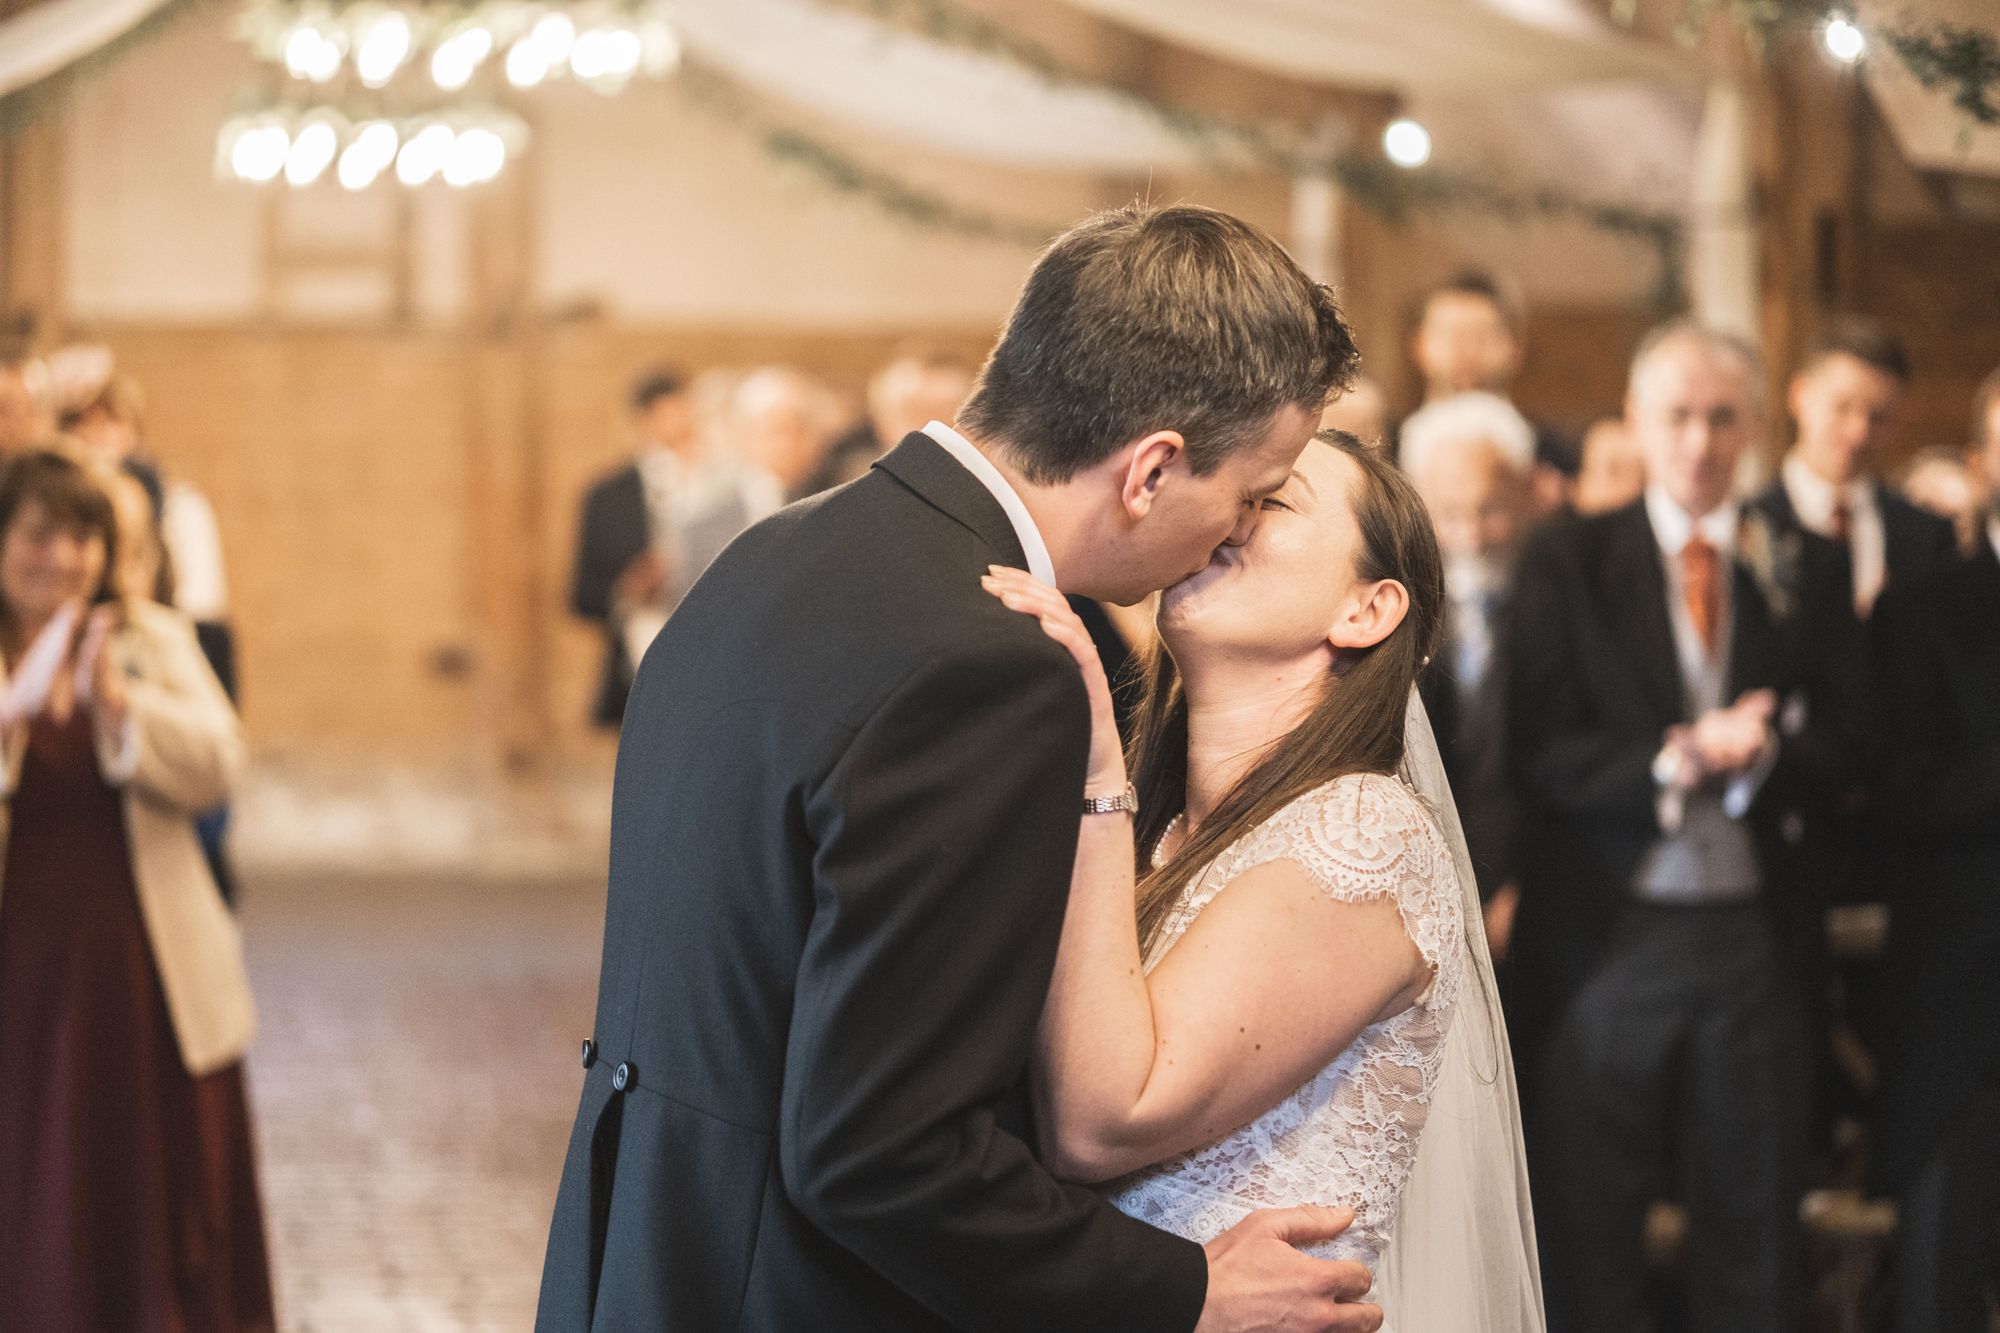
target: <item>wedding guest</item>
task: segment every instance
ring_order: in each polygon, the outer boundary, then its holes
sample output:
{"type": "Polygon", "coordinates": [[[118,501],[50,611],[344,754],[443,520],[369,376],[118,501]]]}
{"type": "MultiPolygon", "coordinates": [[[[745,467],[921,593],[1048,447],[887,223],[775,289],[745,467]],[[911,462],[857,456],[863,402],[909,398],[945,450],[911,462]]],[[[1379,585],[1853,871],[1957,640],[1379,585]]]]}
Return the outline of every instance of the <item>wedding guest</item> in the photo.
{"type": "Polygon", "coordinates": [[[935,420],[950,424],[971,388],[972,371],[962,360],[939,349],[913,345],[902,349],[870,378],[866,395],[866,410],[863,420],[833,442],[820,466],[798,491],[802,494],[814,494],[857,478],[892,445],[935,420]]]}
{"type": "Polygon", "coordinates": [[[1970,549],[1976,539],[1976,529],[1981,507],[1981,490],[1965,455],[1978,451],[1976,444],[1963,451],[1946,446],[1933,446],[1919,451],[1904,470],[1898,488],[1903,496],[1918,508],[1951,522],[1962,549],[1970,549]]]}
{"type": "MultiPolygon", "coordinates": [[[[2000,997],[2000,745],[2000,505],[1982,512],[1972,554],[1884,593],[1870,626],[1874,691],[1885,772],[1877,790],[1890,838],[1892,917],[1885,964],[1891,991],[1876,1162],[1877,1186],[1900,1197],[1897,1327],[1907,1333],[1984,1333],[2000,1240],[2000,997]]],[[[1976,457],[1988,493],[2000,497],[2000,434],[1988,413],[1986,436],[1976,457]]]]}
{"type": "Polygon", "coordinates": [[[1443,647],[1422,678],[1422,690],[1466,834],[1487,912],[1489,941],[1495,954],[1504,954],[1518,897],[1512,846],[1517,815],[1505,761],[1505,687],[1497,653],[1519,551],[1531,523],[1534,446],[1533,428],[1505,399],[1481,391],[1435,400],[1405,421],[1401,437],[1403,464],[1431,514],[1445,558],[1448,606],[1443,647]]]}
{"type": "Polygon", "coordinates": [[[0,356],[0,459],[26,448],[44,445],[56,432],[56,421],[51,399],[51,387],[47,367],[39,359],[26,356],[0,356]]]}
{"type": "MultiPolygon", "coordinates": [[[[157,544],[163,571],[160,601],[174,606],[191,618],[202,651],[233,704],[240,700],[235,631],[229,612],[219,527],[207,497],[190,482],[166,474],[151,454],[146,442],[144,393],[136,379],[114,372],[108,350],[86,344],[63,349],[74,400],[63,414],[64,429],[99,460],[138,481],[152,505],[147,540],[157,544]],[[82,378],[95,373],[101,381],[82,378]]],[[[203,850],[226,901],[235,904],[237,882],[226,848],[230,811],[226,805],[205,813],[196,824],[203,850]]]]}
{"type": "Polygon", "coordinates": [[[770,481],[718,450],[705,448],[688,382],[675,371],[655,368],[635,381],[630,400],[636,446],[632,461],[593,482],[581,507],[569,601],[574,614],[602,627],[606,651],[592,718],[602,726],[618,727],[637,663],[666,618],[718,552],[741,530],[774,510],[778,498],[770,481]]]}
{"type": "MultiPolygon", "coordinates": [[[[1739,460],[1759,435],[1758,369],[1746,346],[1689,322],[1650,333],[1633,362],[1625,417],[1646,462],[1643,499],[1615,512],[1547,525],[1531,539],[1520,566],[1506,644],[1512,762],[1525,810],[1519,845],[1522,891],[1513,949],[1520,1062],[1529,1082],[1529,1142],[1552,1331],[1566,1333],[1632,1329],[1643,1310],[1645,1216],[1670,1164],[1688,1217],[1691,1329],[1797,1330],[1804,1312],[1798,1222],[1809,1118],[1809,1012],[1824,911],[1795,871],[1786,834],[1818,789],[1814,771],[1827,747],[1813,731],[1817,628],[1769,586],[1770,539],[1730,495],[1739,460]]],[[[1822,551],[1815,577],[1834,578],[1833,555],[1822,551]]]]}
{"type": "Polygon", "coordinates": [[[242,759],[236,719],[182,615],[143,599],[121,597],[114,583],[119,543],[111,502],[77,459],[31,449],[0,469],[0,649],[4,649],[4,892],[0,892],[0,1253],[0,1308],[10,1329],[183,1329],[196,1333],[272,1330],[274,1318],[241,1062],[254,1017],[237,933],[198,849],[192,817],[224,799],[242,759]]]}
{"type": "Polygon", "coordinates": [[[1624,507],[1640,497],[1644,488],[1644,463],[1631,434],[1620,417],[1607,417],[1594,422],[1585,432],[1581,446],[1580,467],[1571,498],[1572,507],[1580,515],[1603,513],[1624,507]]]}
{"type": "MultiPolygon", "coordinates": [[[[1507,398],[1525,362],[1525,304],[1513,286],[1492,273],[1467,269],[1430,290],[1420,304],[1411,341],[1412,354],[1422,382],[1425,403],[1464,392],[1481,391],[1507,398]]],[[[1567,497],[1568,486],[1577,469],[1575,444],[1545,426],[1535,426],[1537,466],[1535,492],[1538,514],[1552,513],[1567,497]]]]}
{"type": "Polygon", "coordinates": [[[1389,437],[1389,414],[1387,398],[1378,383],[1365,376],[1360,376],[1349,389],[1332,399],[1322,413],[1321,428],[1345,431],[1373,447],[1381,447],[1389,437]]]}
{"type": "Polygon", "coordinates": [[[825,458],[836,420],[834,402],[826,388],[814,379],[787,366],[765,366],[745,375],[733,389],[722,425],[722,445],[769,480],[771,493],[757,505],[768,513],[788,499],[804,494],[810,478],[825,458]]]}
{"type": "Polygon", "coordinates": [[[1876,480],[1871,469],[1895,431],[1912,368],[1906,348],[1880,325],[1856,316],[1830,322],[1789,382],[1787,400],[1797,427],[1796,441],[1783,462],[1780,473],[1754,501],[1783,529],[1805,529],[1846,547],[1851,571],[1851,601],[1855,614],[1865,620],[1882,588],[1940,562],[1956,548],[1950,524],[1924,511],[1876,480]]]}

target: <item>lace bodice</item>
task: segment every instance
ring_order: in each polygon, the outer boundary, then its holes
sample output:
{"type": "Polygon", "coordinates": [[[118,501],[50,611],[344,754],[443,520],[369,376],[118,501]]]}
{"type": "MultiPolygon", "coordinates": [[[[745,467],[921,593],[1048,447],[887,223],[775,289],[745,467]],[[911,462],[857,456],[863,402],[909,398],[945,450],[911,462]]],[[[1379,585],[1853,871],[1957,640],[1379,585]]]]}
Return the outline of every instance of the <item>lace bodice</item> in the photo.
{"type": "Polygon", "coordinates": [[[1345,776],[1300,798],[1230,847],[1190,884],[1168,916],[1145,964],[1150,972],[1211,900],[1252,868],[1280,859],[1292,861],[1336,900],[1392,899],[1410,938],[1435,971],[1434,980],[1412,1007],[1368,1027],[1322,1072],[1257,1120],[1220,1140],[1124,1178],[1107,1187],[1117,1208],[1165,1230],[1205,1243],[1258,1209],[1308,1204],[1354,1207],[1357,1219],[1345,1234],[1315,1252],[1377,1266],[1386,1250],[1440,1069],[1446,1032],[1464,973],[1464,914],[1452,856],[1438,825],[1419,796],[1394,777],[1364,774],[1345,776]]]}

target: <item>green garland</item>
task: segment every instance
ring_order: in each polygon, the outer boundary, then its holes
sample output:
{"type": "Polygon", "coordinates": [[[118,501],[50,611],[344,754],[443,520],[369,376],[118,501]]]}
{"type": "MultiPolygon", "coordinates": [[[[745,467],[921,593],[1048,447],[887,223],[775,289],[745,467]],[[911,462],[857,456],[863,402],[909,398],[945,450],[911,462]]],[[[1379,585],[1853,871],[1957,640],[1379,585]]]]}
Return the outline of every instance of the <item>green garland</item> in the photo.
{"type": "Polygon", "coordinates": [[[1949,88],[1953,105],[1983,125],[2000,124],[2000,42],[1993,33],[1937,23],[1926,29],[1889,29],[1885,36],[1912,76],[1926,89],[1949,88]]]}
{"type": "Polygon", "coordinates": [[[167,0],[159,7],[121,35],[46,76],[0,98],[0,139],[5,139],[52,115],[66,93],[79,82],[103,73],[186,17],[216,0],[167,0]]]}

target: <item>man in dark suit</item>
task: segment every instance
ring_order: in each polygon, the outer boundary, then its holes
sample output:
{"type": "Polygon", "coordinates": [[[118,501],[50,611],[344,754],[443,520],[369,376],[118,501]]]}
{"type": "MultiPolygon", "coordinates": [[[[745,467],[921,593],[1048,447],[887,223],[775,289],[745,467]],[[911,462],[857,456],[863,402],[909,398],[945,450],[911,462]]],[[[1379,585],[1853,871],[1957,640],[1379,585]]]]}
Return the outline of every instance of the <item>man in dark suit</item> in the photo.
{"type": "MultiPolygon", "coordinates": [[[[1122,795],[1084,791],[1085,695],[1066,653],[979,588],[989,565],[1024,567],[1068,590],[1127,604],[1202,567],[1218,543],[1245,540],[1263,499],[1283,483],[1356,352],[1332,300],[1259,231],[1212,210],[1133,206],[1091,219],[1060,238],[1038,263],[959,421],[912,434],[857,483],[787,509],[734,542],[688,596],[644,661],[629,703],[617,770],[604,966],[580,1105],[552,1224],[537,1327],[543,1333],[768,1331],[1374,1329],[1380,1311],[1336,1300],[1366,1290],[1364,1269],[1307,1258],[1292,1247],[1345,1220],[1315,1208],[1256,1216],[1206,1247],[1149,1228],[1047,1173],[1034,1157],[1023,1081],[1054,958],[1084,799],[1122,795]]],[[[1123,796],[1089,817],[1129,818],[1123,796]]]]}
{"type": "Polygon", "coordinates": [[[1771,538],[1730,497],[1736,465],[1758,430],[1754,356],[1735,341],[1684,322],[1651,333],[1634,359],[1626,415],[1647,463],[1646,494],[1627,508],[1546,526],[1529,545],[1517,578],[1507,649],[1512,757],[1525,812],[1519,843],[1523,891],[1513,947],[1514,1002],[1551,1329],[1571,1333],[1632,1329],[1641,1313],[1645,1210],[1672,1181],[1689,1210],[1692,1329],[1797,1329],[1803,1310],[1797,1217],[1803,1175],[1809,1068],[1804,998],[1814,973],[1820,911],[1789,858],[1801,807],[1816,799],[1825,745],[1813,732],[1813,634],[1775,576],[1771,538]]]}
{"type": "Polygon", "coordinates": [[[661,369],[643,374],[632,388],[631,407],[639,442],[633,461],[596,481],[587,492],[580,517],[570,593],[572,613],[601,625],[607,644],[592,718],[601,726],[618,727],[636,666],[660,625],[713,557],[743,528],[777,508],[776,484],[729,459],[711,457],[704,449],[687,384],[677,372],[661,369]]]}
{"type": "MultiPolygon", "coordinates": [[[[2000,634],[2000,500],[1983,517],[1974,554],[1886,592],[1869,627],[1882,773],[1878,787],[1893,921],[1885,966],[1891,990],[1875,1168],[1878,1186],[1900,1197],[1898,1328],[1912,1333],[1984,1333],[1986,1293],[1994,1289],[2000,1248],[2000,978],[2000,634]]],[[[1990,496],[2000,493],[2000,376],[1996,376],[1978,459],[1990,496]]]]}
{"type": "Polygon", "coordinates": [[[1788,403],[1798,434],[1775,479],[1753,501],[1782,528],[1812,532],[1843,547],[1849,563],[1851,600],[1856,615],[1864,620],[1883,589],[1950,558],[1956,548],[1951,523],[1923,510],[1874,478],[1871,467],[1893,433],[1912,368],[1902,344],[1874,321],[1848,316],[1832,322],[1812,348],[1788,385],[1788,403]]]}

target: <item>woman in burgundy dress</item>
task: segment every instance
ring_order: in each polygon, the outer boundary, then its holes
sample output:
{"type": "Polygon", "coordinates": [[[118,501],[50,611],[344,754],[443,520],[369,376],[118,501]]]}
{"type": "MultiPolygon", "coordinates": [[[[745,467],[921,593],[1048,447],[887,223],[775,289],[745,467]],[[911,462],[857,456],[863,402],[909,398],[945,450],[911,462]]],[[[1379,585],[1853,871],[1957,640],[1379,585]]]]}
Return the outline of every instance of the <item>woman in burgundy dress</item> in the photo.
{"type": "Polygon", "coordinates": [[[0,741],[6,765],[0,776],[0,1313],[6,1328],[84,1333],[246,1333],[275,1327],[240,1061],[254,1022],[237,933],[196,842],[191,815],[221,800],[241,760],[236,721],[185,620],[163,606],[113,595],[118,533],[104,488],[81,464],[56,451],[29,451],[0,468],[0,741]]]}

